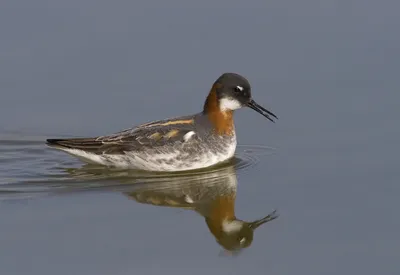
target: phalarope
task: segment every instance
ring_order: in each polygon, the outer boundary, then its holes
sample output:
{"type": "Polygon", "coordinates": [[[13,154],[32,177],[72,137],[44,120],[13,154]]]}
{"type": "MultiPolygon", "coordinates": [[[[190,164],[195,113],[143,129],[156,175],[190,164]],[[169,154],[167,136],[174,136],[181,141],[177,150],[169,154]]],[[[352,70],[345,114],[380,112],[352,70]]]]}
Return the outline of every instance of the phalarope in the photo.
{"type": "Polygon", "coordinates": [[[153,171],[181,171],[205,168],[226,161],[234,156],[237,143],[233,117],[233,112],[243,107],[249,107],[274,122],[271,116],[277,119],[276,115],[256,103],[251,96],[251,88],[247,79],[239,74],[231,73],[224,73],[213,84],[203,107],[203,111],[197,114],[150,122],[109,135],[92,138],[47,139],[47,145],[59,149],[77,157],[86,162],[124,168],[130,168],[153,171]]]}
{"type": "MultiPolygon", "coordinates": [[[[260,219],[249,221],[242,220],[236,216],[235,206],[238,189],[237,169],[241,169],[235,161],[208,171],[197,171],[190,173],[155,175],[151,173],[138,173],[132,170],[106,169],[99,169],[95,166],[88,164],[75,168],[66,168],[65,172],[75,179],[89,180],[89,186],[82,185],[78,188],[90,189],[107,190],[111,187],[113,191],[117,191],[139,203],[161,207],[176,208],[193,211],[202,216],[209,231],[213,236],[218,244],[223,248],[226,255],[235,255],[252,244],[255,231],[263,225],[279,217],[277,209],[260,219]],[[109,179],[114,179],[115,183],[110,185],[109,179]],[[96,179],[96,183],[92,183],[91,179],[96,179]]],[[[73,191],[76,186],[74,182],[64,181],[59,185],[63,189],[73,191]]],[[[177,229],[180,225],[173,224],[173,228],[177,229]]]]}
{"type": "Polygon", "coordinates": [[[120,182],[130,183],[134,190],[124,193],[129,197],[140,203],[153,205],[163,207],[171,207],[192,210],[204,217],[206,225],[218,244],[222,246],[226,251],[233,255],[248,247],[252,244],[255,230],[264,224],[280,217],[275,210],[264,217],[251,222],[248,222],[237,218],[235,212],[235,203],[237,191],[237,178],[234,166],[230,165],[210,172],[185,176],[170,177],[169,180],[162,179],[158,181],[154,179],[142,182],[145,184],[133,184],[137,181],[129,179],[120,182]]]}

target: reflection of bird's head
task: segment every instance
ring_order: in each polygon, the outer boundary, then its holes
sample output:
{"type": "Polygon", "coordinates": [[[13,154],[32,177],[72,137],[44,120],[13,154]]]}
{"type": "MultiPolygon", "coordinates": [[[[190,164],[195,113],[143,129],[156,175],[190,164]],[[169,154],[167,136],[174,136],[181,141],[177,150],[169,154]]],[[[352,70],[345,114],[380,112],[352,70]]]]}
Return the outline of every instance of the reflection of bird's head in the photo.
{"type": "Polygon", "coordinates": [[[245,222],[238,220],[234,220],[232,221],[223,221],[221,229],[221,234],[216,239],[219,244],[225,249],[229,251],[237,251],[241,249],[246,248],[252,244],[254,232],[245,222]]]}
{"type": "Polygon", "coordinates": [[[265,217],[261,219],[257,220],[253,222],[246,222],[241,220],[235,219],[213,220],[209,218],[206,218],[207,225],[215,237],[217,242],[225,249],[232,252],[237,252],[245,248],[249,247],[252,243],[255,229],[269,221],[276,219],[278,216],[275,211],[265,217]]]}

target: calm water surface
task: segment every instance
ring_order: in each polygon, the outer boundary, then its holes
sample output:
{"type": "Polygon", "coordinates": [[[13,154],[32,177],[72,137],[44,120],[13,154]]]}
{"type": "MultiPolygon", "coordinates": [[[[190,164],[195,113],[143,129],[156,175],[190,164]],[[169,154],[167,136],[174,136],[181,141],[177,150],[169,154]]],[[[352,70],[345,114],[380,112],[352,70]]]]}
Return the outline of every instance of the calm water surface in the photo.
{"type": "Polygon", "coordinates": [[[399,4],[395,1],[333,1],[230,1],[189,3],[181,1],[156,2],[136,1],[5,1],[0,10],[0,244],[0,274],[206,274],[365,274],[399,274],[400,240],[399,199],[400,81],[398,75],[400,69],[399,4]],[[210,170],[170,175],[141,173],[86,165],[66,154],[47,148],[44,143],[45,138],[89,136],[108,134],[151,120],[199,112],[213,80],[226,70],[241,73],[250,80],[255,100],[278,115],[279,119],[275,125],[251,110],[239,110],[235,115],[239,146],[233,162],[210,170]],[[265,217],[276,209],[279,217],[253,230],[251,225],[239,236],[225,236],[218,233],[219,218],[226,216],[251,223],[265,217]]]}

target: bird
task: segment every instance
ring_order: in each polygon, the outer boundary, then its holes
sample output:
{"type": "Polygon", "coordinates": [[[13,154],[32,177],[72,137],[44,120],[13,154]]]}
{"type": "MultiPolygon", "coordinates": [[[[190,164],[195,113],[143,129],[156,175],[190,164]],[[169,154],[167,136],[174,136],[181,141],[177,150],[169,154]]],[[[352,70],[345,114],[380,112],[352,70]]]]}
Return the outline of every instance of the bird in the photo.
{"type": "MultiPolygon", "coordinates": [[[[189,236],[202,232],[204,226],[222,249],[219,255],[223,256],[235,256],[251,246],[255,238],[255,233],[263,225],[280,217],[276,208],[263,217],[255,220],[247,221],[237,217],[236,202],[238,187],[237,171],[243,168],[240,159],[234,157],[233,161],[205,171],[201,170],[189,173],[167,173],[162,175],[153,173],[138,173],[134,170],[122,170],[90,164],[86,164],[80,167],[61,168],[73,181],[61,181],[57,187],[68,192],[78,192],[84,190],[112,190],[135,202],[145,205],[150,205],[158,207],[160,211],[164,208],[183,210],[197,215],[205,222],[202,224],[195,224],[198,229],[190,231],[189,236]],[[82,183],[76,186],[76,180],[82,183]]],[[[181,231],[188,223],[175,223],[171,221],[164,223],[162,230],[166,231],[181,231]]],[[[253,205],[257,208],[264,208],[269,196],[265,196],[264,203],[253,205]]],[[[178,239],[171,239],[171,245],[175,244],[178,239]]],[[[153,240],[149,234],[149,241],[153,240]]],[[[252,199],[249,197],[249,204],[252,199]]]]}
{"type": "Polygon", "coordinates": [[[236,73],[223,73],[213,83],[203,106],[203,110],[194,114],[149,122],[113,134],[89,138],[46,139],[46,143],[49,147],[63,151],[72,155],[85,162],[126,169],[133,169],[157,172],[172,172],[187,171],[207,168],[230,160],[234,155],[237,145],[237,141],[233,115],[236,110],[245,107],[249,107],[273,122],[277,118],[275,114],[255,102],[252,96],[250,82],[243,76],[236,73]]]}
{"type": "Polygon", "coordinates": [[[256,229],[262,225],[278,218],[279,215],[275,209],[263,218],[252,221],[245,221],[236,217],[235,209],[235,205],[238,183],[236,173],[236,168],[234,164],[229,164],[217,169],[215,169],[208,173],[193,173],[180,176],[148,179],[143,182],[140,180],[136,181],[127,176],[124,180],[119,179],[125,186],[130,185],[133,190],[124,192],[123,194],[139,203],[161,207],[175,208],[194,211],[204,218],[205,223],[215,240],[224,250],[222,255],[236,255],[245,249],[251,246],[256,229]]]}

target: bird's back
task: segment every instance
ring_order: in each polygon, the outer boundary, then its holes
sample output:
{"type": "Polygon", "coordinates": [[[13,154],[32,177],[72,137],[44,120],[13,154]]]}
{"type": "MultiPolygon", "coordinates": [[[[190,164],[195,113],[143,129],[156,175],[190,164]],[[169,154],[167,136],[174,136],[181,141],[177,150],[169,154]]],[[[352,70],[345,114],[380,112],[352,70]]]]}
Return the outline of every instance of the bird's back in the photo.
{"type": "Polygon", "coordinates": [[[49,145],[57,148],[79,157],[84,160],[111,166],[116,166],[158,171],[175,171],[197,169],[210,166],[225,160],[233,156],[236,146],[236,135],[220,135],[216,134],[205,114],[200,113],[193,115],[150,122],[110,135],[93,138],[51,139],[47,140],[49,145]]]}

